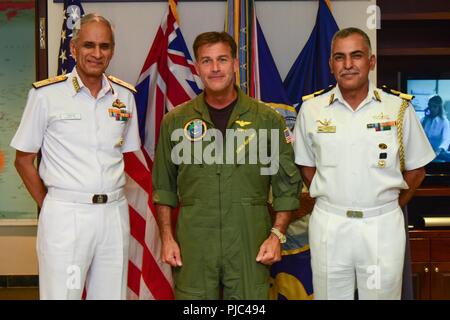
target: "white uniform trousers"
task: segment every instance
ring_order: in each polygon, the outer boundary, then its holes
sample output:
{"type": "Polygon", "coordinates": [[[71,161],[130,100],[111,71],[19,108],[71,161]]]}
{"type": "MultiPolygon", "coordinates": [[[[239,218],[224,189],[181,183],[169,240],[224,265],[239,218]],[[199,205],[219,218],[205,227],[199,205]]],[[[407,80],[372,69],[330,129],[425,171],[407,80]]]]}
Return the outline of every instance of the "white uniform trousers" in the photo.
{"type": "Polygon", "coordinates": [[[348,217],[344,208],[337,208],[318,200],[314,208],[309,225],[309,236],[313,277],[314,299],[347,300],[354,299],[355,283],[358,289],[358,297],[362,300],[374,300],[401,299],[401,293],[405,246],[405,234],[403,213],[396,202],[371,212],[378,212],[368,217],[348,217]]]}
{"type": "Polygon", "coordinates": [[[102,299],[117,300],[126,298],[128,261],[129,233],[130,235],[128,204],[124,197],[116,201],[104,204],[88,204],[68,202],[54,199],[47,193],[39,218],[37,242],[37,248],[39,267],[39,283],[40,299],[81,299],[84,287],[87,292],[86,299],[102,299]]]}

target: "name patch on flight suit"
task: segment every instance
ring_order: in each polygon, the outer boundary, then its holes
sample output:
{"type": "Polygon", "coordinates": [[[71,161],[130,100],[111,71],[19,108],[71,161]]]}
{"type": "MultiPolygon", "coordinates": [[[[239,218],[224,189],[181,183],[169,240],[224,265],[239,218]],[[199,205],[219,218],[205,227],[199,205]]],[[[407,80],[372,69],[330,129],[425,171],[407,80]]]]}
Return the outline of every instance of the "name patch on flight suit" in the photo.
{"type": "Polygon", "coordinates": [[[317,132],[320,133],[336,133],[336,126],[332,126],[331,123],[331,119],[325,119],[323,120],[315,120],[320,124],[317,128],[317,132]]]}
{"type": "Polygon", "coordinates": [[[184,133],[186,137],[187,138],[191,141],[196,141],[201,139],[205,136],[207,129],[206,123],[203,120],[199,119],[193,119],[185,124],[184,129],[184,133]]]}

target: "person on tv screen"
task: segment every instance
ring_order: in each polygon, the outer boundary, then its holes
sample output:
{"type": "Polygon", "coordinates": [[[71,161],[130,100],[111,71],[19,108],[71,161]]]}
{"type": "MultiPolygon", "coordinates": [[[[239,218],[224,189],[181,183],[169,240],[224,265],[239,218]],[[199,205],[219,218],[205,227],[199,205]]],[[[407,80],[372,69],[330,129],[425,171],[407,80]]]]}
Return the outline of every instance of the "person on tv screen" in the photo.
{"type": "Polygon", "coordinates": [[[450,160],[449,154],[450,138],[450,125],[443,108],[443,100],[438,94],[430,98],[428,102],[428,106],[425,111],[425,115],[421,122],[425,132],[436,154],[436,161],[443,161],[446,159],[450,160]]]}

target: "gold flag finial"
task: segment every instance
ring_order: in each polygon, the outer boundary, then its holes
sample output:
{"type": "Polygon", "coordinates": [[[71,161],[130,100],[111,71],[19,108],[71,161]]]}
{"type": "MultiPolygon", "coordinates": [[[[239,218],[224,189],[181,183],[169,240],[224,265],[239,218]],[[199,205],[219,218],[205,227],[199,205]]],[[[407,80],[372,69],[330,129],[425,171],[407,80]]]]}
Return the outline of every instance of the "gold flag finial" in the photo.
{"type": "Polygon", "coordinates": [[[173,0],[169,0],[169,5],[171,9],[177,23],[179,26],[179,21],[177,11],[177,1],[173,0]]]}

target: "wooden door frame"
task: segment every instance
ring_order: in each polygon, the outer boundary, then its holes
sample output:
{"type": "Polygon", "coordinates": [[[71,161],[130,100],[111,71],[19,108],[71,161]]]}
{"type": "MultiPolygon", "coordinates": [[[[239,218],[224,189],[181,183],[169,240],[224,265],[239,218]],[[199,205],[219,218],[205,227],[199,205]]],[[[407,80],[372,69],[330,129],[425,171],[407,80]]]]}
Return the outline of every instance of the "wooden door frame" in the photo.
{"type": "Polygon", "coordinates": [[[40,80],[48,78],[48,30],[47,7],[47,0],[35,0],[35,56],[36,76],[36,80],[40,80]]]}

